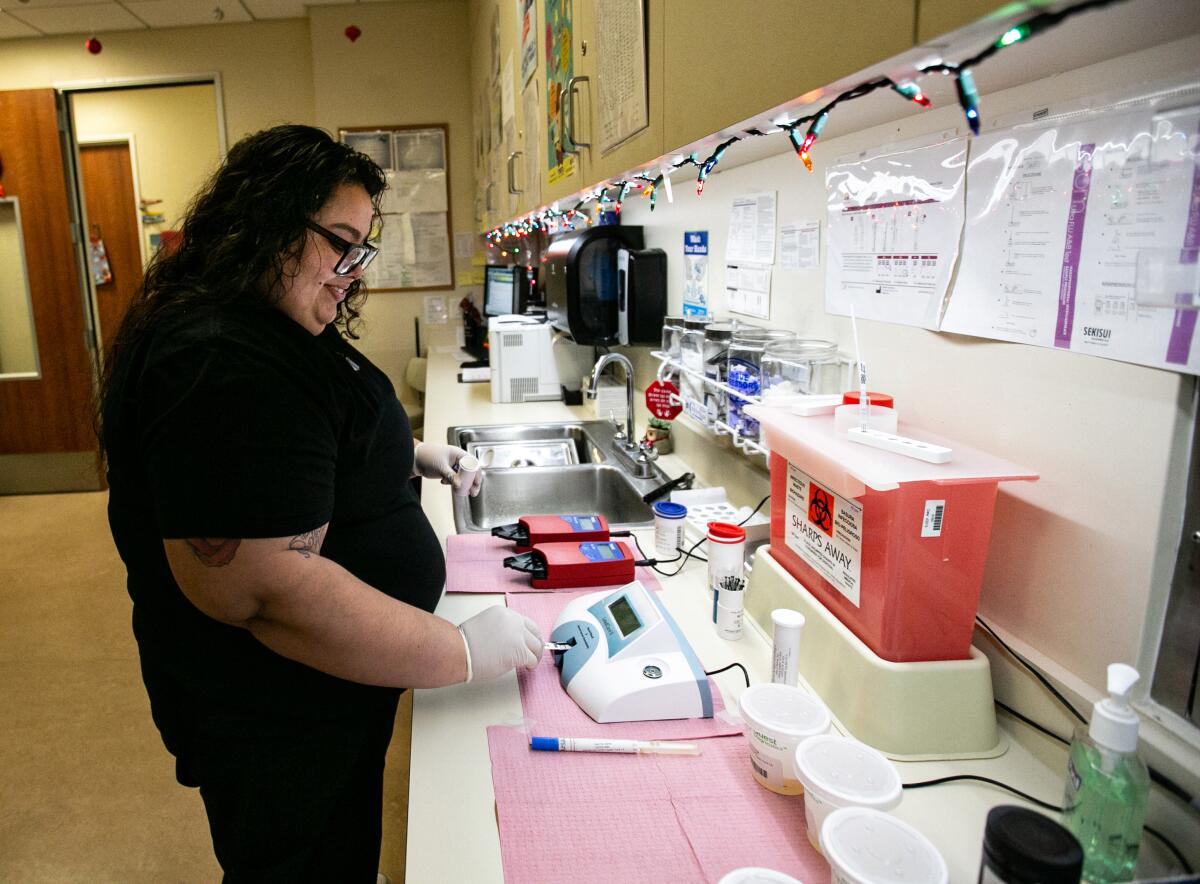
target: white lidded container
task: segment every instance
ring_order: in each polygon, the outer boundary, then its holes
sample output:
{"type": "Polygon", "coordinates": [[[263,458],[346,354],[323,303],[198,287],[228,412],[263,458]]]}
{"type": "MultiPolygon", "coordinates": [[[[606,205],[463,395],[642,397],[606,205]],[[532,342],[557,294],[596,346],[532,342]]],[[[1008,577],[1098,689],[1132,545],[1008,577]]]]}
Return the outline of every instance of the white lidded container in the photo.
{"type": "Polygon", "coordinates": [[[927,838],[910,825],[882,811],[861,807],[845,807],[836,810],[827,817],[820,836],[822,851],[831,864],[831,884],[949,884],[949,873],[944,859],[927,838]]]}
{"type": "Polygon", "coordinates": [[[828,733],[832,718],[824,703],[799,688],[782,684],[766,683],[752,686],[741,694],[739,705],[749,746],[752,774],[757,782],[774,792],[787,795],[801,794],[804,790],[797,776],[794,761],[796,748],[806,739],[828,733]]]}
{"type": "Polygon", "coordinates": [[[758,867],[745,867],[732,870],[722,877],[717,884],[802,884],[804,883],[786,874],[769,869],[758,867]]]}
{"type": "Polygon", "coordinates": [[[834,810],[846,807],[865,807],[886,811],[898,806],[901,798],[902,783],[895,766],[882,754],[861,742],[834,734],[828,734],[803,741],[795,751],[794,767],[805,794],[805,814],[809,840],[816,849],[823,850],[819,840],[824,823],[834,810]]]}

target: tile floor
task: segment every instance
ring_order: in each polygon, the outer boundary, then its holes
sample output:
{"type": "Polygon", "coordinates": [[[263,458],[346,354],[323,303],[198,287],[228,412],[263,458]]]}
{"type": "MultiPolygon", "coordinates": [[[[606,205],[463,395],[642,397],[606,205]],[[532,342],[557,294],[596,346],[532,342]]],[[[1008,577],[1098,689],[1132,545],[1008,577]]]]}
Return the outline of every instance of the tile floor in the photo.
{"type": "MultiPolygon", "coordinates": [[[[91,884],[153,882],[204,882],[220,880],[199,795],[174,783],[173,761],[160,742],[139,676],[136,648],[129,625],[131,604],[125,589],[125,572],[107,529],[105,492],[0,497],[0,882],[87,882],[91,884]]],[[[380,867],[398,884],[404,877],[411,702],[404,701],[398,718],[385,787],[384,847],[380,867]]]]}

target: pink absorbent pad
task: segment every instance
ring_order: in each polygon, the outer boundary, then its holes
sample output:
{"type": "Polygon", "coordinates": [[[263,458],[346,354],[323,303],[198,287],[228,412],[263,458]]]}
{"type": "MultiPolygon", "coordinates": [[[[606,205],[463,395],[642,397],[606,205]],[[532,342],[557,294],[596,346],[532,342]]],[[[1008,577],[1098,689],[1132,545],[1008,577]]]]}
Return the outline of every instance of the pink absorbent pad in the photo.
{"type": "Polygon", "coordinates": [[[700,757],[548,752],[531,751],[526,734],[514,728],[489,726],[488,737],[505,884],[542,884],[566,876],[578,884],[622,882],[717,882],[732,869],[755,866],[778,870],[805,882],[829,881],[829,865],[808,843],[802,797],[773,794],[752,779],[747,742],[738,736],[702,740],[700,757]]]}
{"type": "MultiPolygon", "coordinates": [[[[518,681],[524,717],[529,732],[541,736],[656,740],[661,739],[683,740],[742,733],[741,724],[719,716],[725,707],[716,683],[709,678],[715,718],[705,718],[599,724],[586,714],[563,689],[553,655],[549,652],[543,655],[540,665],[532,670],[518,669],[518,681]]],[[[598,590],[583,590],[548,594],[507,596],[507,606],[535,620],[543,636],[548,638],[563,607],[574,598],[598,590]]],[[[742,678],[738,671],[729,671],[723,677],[742,678]]]]}
{"type": "MultiPolygon", "coordinates": [[[[536,589],[531,586],[530,575],[503,567],[503,558],[515,554],[513,543],[485,534],[449,535],[446,544],[446,591],[452,593],[559,593],[563,590],[536,589]]],[[[649,589],[658,590],[662,586],[648,567],[637,567],[634,576],[649,589]]]]}

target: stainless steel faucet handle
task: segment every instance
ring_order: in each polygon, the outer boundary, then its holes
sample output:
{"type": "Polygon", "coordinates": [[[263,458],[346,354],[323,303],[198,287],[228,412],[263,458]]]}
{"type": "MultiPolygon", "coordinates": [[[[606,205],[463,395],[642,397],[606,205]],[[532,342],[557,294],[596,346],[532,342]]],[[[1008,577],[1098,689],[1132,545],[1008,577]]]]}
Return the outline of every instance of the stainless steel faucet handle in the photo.
{"type": "Polygon", "coordinates": [[[623,442],[627,440],[627,437],[622,425],[615,418],[614,412],[610,409],[608,420],[609,422],[615,429],[613,440],[619,442],[623,442]]]}

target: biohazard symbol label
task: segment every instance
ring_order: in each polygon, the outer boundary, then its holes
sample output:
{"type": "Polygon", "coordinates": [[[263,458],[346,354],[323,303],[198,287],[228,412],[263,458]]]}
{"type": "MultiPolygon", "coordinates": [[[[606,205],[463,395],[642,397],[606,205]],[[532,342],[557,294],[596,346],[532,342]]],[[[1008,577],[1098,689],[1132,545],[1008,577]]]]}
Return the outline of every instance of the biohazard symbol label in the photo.
{"type": "Polygon", "coordinates": [[[834,496],[829,492],[817,486],[815,482],[809,482],[808,520],[828,536],[833,537],[833,525],[835,506],[834,496]]]}

